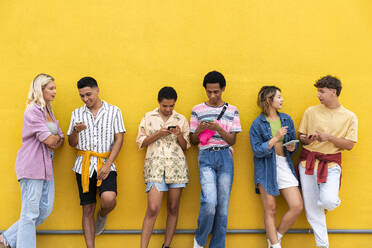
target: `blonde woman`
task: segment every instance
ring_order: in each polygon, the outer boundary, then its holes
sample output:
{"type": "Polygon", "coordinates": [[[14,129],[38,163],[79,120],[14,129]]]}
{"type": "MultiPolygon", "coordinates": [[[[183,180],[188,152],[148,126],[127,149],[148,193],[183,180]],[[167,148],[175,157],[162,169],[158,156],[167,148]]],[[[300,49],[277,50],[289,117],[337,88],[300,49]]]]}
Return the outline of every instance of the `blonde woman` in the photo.
{"type": "Polygon", "coordinates": [[[32,82],[28,96],[27,105],[24,116],[22,135],[22,145],[17,154],[15,167],[18,180],[20,184],[22,205],[20,219],[0,236],[0,247],[32,248],[36,247],[36,226],[40,225],[49,215],[52,211],[54,198],[54,185],[52,161],[55,149],[59,148],[63,143],[64,137],[57,120],[55,118],[52,110],[51,103],[54,99],[56,94],[56,88],[53,77],[46,74],[39,74],[32,82]]]}
{"type": "Polygon", "coordinates": [[[258,94],[257,104],[261,108],[262,112],[253,122],[249,132],[251,145],[254,155],[254,175],[256,192],[260,194],[264,209],[264,221],[269,248],[281,248],[281,242],[282,237],[295,222],[303,208],[302,200],[298,186],[299,185],[291,158],[297,147],[296,135],[294,125],[290,116],[284,113],[279,112],[283,104],[283,100],[280,89],[274,86],[263,86],[258,94]],[[282,219],[277,229],[275,222],[276,202],[275,197],[280,194],[283,196],[287,203],[289,208],[282,218],[282,219]]]}

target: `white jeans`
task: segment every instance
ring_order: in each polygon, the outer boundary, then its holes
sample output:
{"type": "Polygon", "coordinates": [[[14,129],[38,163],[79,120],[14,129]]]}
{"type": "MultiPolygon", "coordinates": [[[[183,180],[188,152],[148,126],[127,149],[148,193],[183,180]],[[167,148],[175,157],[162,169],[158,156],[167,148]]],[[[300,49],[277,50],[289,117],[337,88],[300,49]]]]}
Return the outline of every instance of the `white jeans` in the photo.
{"type": "Polygon", "coordinates": [[[322,246],[329,247],[326,219],[324,209],[332,210],[339,206],[341,202],[338,195],[340,183],[341,167],[337,166],[328,169],[328,174],[326,183],[317,183],[317,170],[314,170],[313,175],[305,175],[305,167],[299,166],[300,178],[306,214],[307,219],[314,232],[316,244],[318,246],[322,246]]]}

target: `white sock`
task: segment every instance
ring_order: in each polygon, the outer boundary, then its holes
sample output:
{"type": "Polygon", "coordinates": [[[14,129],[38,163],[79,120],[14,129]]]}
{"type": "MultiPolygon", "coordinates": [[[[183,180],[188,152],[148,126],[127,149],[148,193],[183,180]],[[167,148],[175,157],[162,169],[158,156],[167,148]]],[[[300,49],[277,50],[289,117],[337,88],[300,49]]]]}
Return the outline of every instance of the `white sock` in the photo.
{"type": "Polygon", "coordinates": [[[277,232],[277,237],[279,242],[280,242],[283,236],[281,233],[277,232]]]}
{"type": "Polygon", "coordinates": [[[272,244],[271,247],[274,248],[281,248],[281,244],[279,243],[275,243],[277,244],[272,244]]]}

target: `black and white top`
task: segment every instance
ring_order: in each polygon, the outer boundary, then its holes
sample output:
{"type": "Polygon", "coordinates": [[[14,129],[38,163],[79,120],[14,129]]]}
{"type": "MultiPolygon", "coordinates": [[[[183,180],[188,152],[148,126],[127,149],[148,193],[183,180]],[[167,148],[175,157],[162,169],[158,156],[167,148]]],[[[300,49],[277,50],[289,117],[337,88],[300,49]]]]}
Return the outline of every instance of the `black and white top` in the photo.
{"type": "MultiPolygon", "coordinates": [[[[85,151],[92,151],[100,153],[110,152],[114,143],[114,134],[126,132],[120,108],[102,101],[103,104],[96,114],[96,120],[90,110],[85,106],[75,109],[72,113],[70,124],[67,135],[71,135],[75,122],[83,122],[88,128],[79,133],[79,139],[76,148],[85,151]]],[[[94,171],[97,171],[97,158],[91,155],[89,170],[89,177],[92,177],[94,171]]],[[[73,169],[77,173],[81,174],[82,162],[83,156],[77,156],[73,169]]],[[[111,171],[117,171],[114,162],[111,166],[111,171]]]]}

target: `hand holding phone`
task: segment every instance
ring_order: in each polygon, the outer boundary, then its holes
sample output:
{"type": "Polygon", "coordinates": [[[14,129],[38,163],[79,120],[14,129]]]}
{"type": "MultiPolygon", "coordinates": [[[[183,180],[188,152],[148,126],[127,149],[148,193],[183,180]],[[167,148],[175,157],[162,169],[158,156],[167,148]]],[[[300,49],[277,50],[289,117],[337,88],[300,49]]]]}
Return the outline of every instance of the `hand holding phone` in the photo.
{"type": "Polygon", "coordinates": [[[296,140],[292,140],[285,143],[282,145],[285,146],[295,144],[299,142],[299,140],[295,139],[296,140]]]}
{"type": "Polygon", "coordinates": [[[305,145],[311,144],[311,143],[317,139],[317,135],[315,134],[300,134],[299,139],[300,137],[301,142],[305,145]]]}
{"type": "Polygon", "coordinates": [[[178,136],[178,135],[182,134],[181,130],[179,126],[168,126],[168,128],[167,128],[169,132],[178,136]]]}
{"type": "Polygon", "coordinates": [[[76,121],[74,125],[74,130],[78,133],[86,129],[88,127],[81,121],[76,121]]]}

